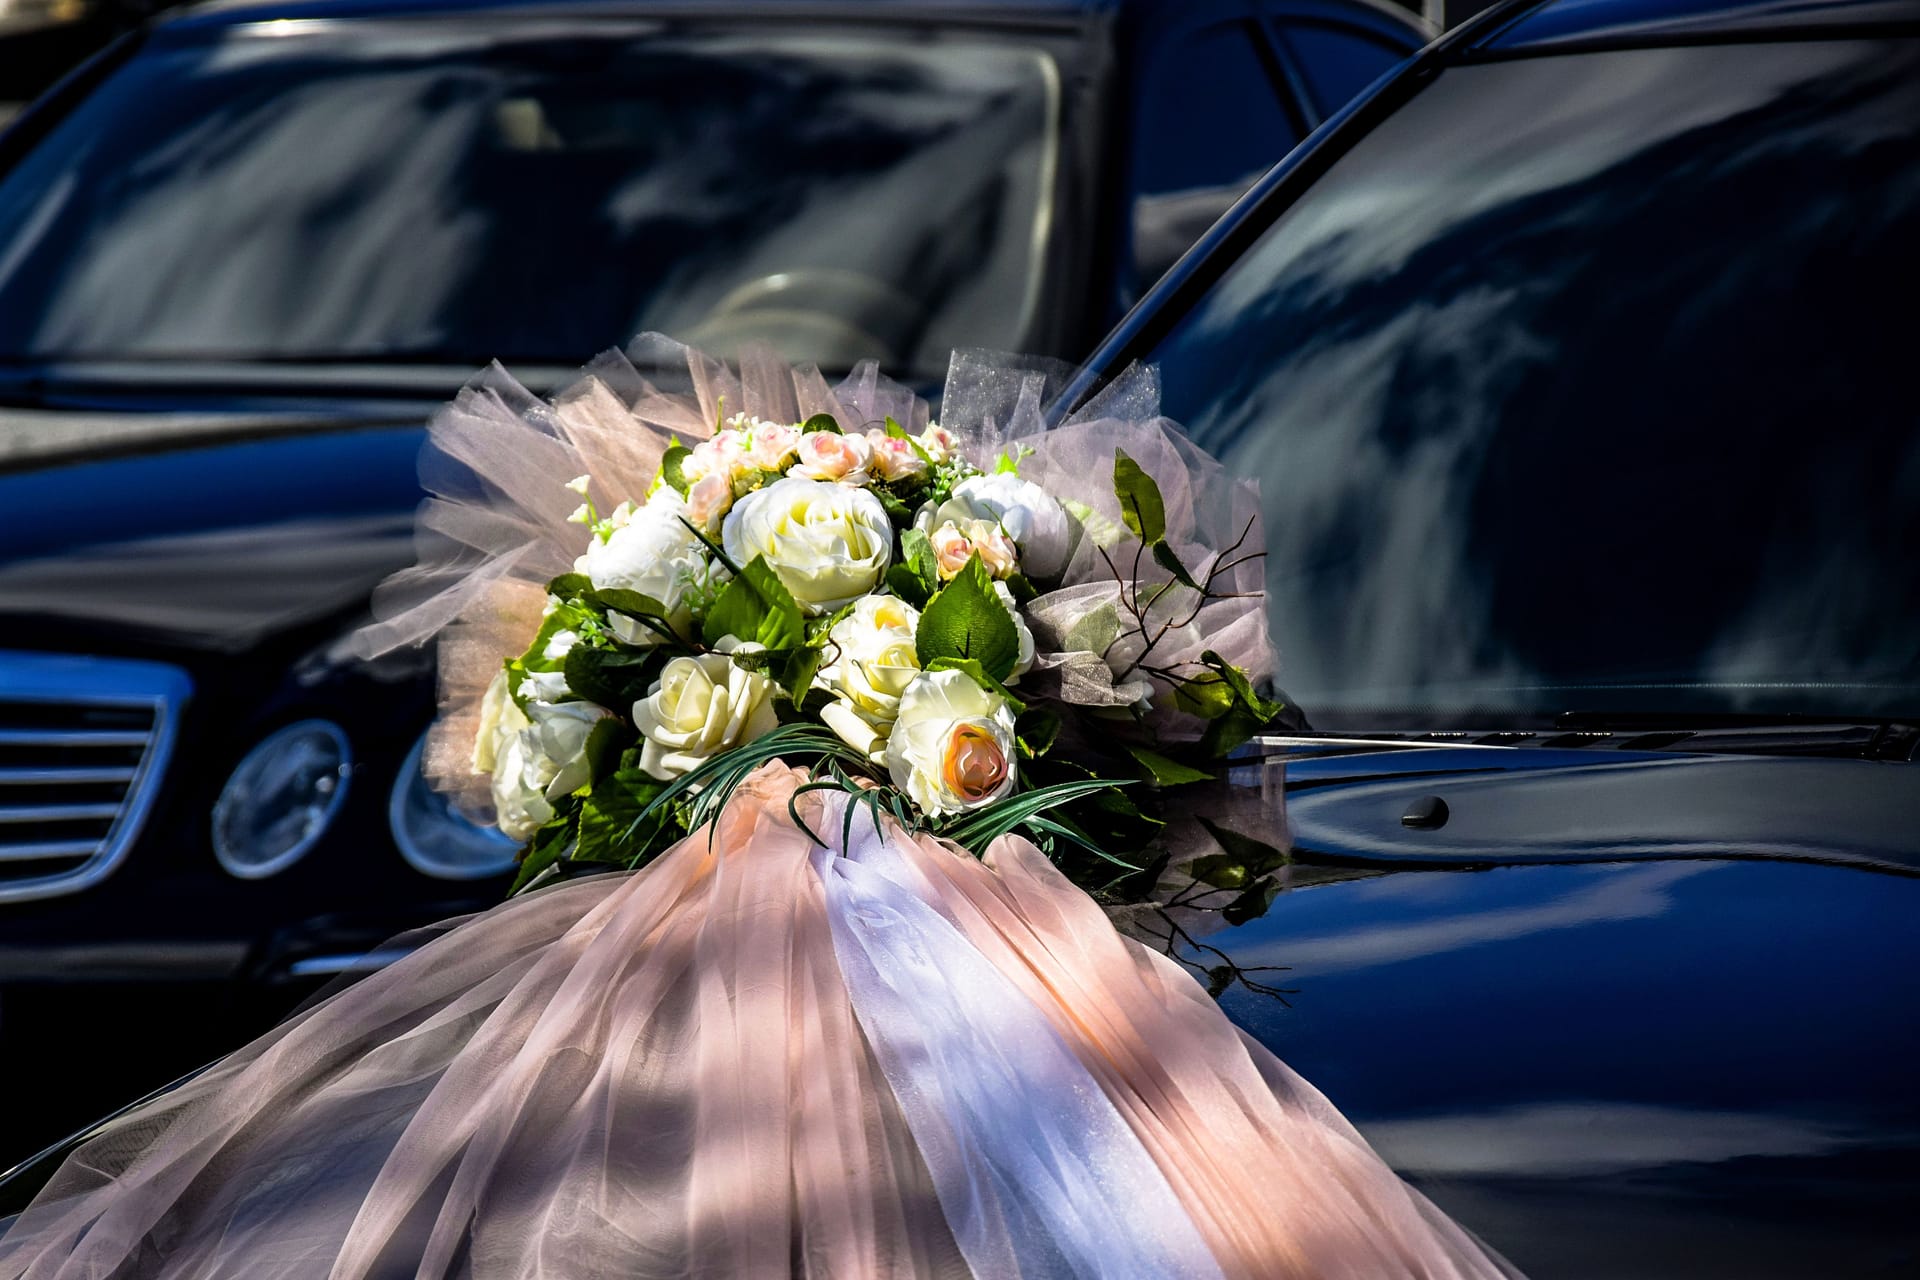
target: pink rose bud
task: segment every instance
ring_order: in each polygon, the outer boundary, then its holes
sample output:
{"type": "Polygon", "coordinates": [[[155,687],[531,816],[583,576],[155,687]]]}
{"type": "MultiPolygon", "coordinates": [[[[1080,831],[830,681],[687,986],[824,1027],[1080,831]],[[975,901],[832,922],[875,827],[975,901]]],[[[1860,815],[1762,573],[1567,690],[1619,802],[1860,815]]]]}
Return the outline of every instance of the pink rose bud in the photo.
{"type": "Polygon", "coordinates": [[[990,575],[996,578],[1006,578],[1018,571],[1019,565],[1017,547],[1001,526],[995,522],[986,520],[973,520],[969,524],[965,535],[990,575]]]}
{"type": "Polygon", "coordinates": [[[710,535],[717,533],[724,517],[732,505],[733,495],[730,478],[725,474],[714,472],[703,477],[692,485],[687,494],[687,519],[710,535]]]}
{"type": "Polygon", "coordinates": [[[937,424],[931,424],[920,434],[919,442],[928,455],[937,462],[943,462],[958,453],[959,445],[957,437],[937,424]]]}
{"type": "Polygon", "coordinates": [[[872,455],[871,446],[863,436],[846,436],[827,431],[805,433],[798,445],[799,461],[790,474],[808,479],[856,484],[865,484],[868,478],[866,469],[872,455]]]}
{"type": "Polygon", "coordinates": [[[914,447],[912,442],[904,438],[887,436],[884,431],[870,430],[865,436],[871,448],[875,467],[883,480],[890,482],[924,475],[928,469],[927,462],[914,447]]]}
{"type": "Polygon", "coordinates": [[[754,466],[764,470],[782,470],[800,441],[800,433],[797,427],[757,421],[753,426],[750,459],[754,466]]]}
{"type": "Polygon", "coordinates": [[[950,580],[963,569],[973,553],[974,547],[969,539],[954,522],[948,521],[928,536],[936,558],[937,571],[941,580],[950,580]]]}

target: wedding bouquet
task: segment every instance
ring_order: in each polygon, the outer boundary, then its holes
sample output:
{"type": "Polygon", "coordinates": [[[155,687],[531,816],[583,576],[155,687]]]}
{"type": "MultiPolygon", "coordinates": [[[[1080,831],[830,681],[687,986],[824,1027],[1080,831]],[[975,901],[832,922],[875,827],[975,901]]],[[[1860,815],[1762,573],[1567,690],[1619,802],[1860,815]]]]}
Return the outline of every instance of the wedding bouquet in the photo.
{"type": "MultiPolygon", "coordinates": [[[[811,766],[809,789],[839,788],[870,809],[979,853],[1001,834],[1020,830],[1086,888],[1113,894],[1148,868],[1160,790],[1207,780],[1215,763],[1279,713],[1250,671],[1192,640],[1258,616],[1256,517],[1249,511],[1233,540],[1214,548],[1192,542],[1190,489],[1172,524],[1158,479],[1117,442],[1100,450],[1105,493],[1086,493],[1089,468],[1075,464],[1067,493],[1022,472],[1063,478],[1053,433],[970,460],[960,438],[932,422],[912,433],[891,416],[864,423],[845,410],[785,423],[734,412],[692,445],[671,437],[644,492],[627,492],[591,473],[571,480],[580,551],[570,570],[547,581],[543,617],[522,651],[505,655],[486,692],[472,748],[473,769],[487,776],[498,827],[526,843],[516,891],[567,865],[640,866],[713,818],[740,780],[772,758],[811,766]]],[[[1160,428],[1133,424],[1149,446],[1167,443],[1160,428]]]]}

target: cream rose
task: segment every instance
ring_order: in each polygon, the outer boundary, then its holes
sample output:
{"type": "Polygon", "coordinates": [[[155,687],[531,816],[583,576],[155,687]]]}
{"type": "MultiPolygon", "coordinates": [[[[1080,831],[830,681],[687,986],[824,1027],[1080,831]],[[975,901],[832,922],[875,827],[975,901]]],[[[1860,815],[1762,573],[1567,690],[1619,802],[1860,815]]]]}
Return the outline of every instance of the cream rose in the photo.
{"type": "Polygon", "coordinates": [[[475,771],[491,774],[491,790],[498,828],[512,839],[525,840],[554,816],[553,803],[590,781],[590,765],[584,750],[594,726],[612,713],[594,703],[578,701],[558,703],[530,702],[526,713],[507,694],[505,672],[496,677],[483,700],[481,725],[474,752],[475,771]]]}
{"type": "Polygon", "coordinates": [[[1006,700],[959,671],[934,671],[917,676],[900,697],[897,716],[887,744],[888,767],[894,785],[904,791],[926,813],[935,815],[965,811],[1011,793],[1016,781],[1014,715],[1006,700]]]}
{"type": "Polygon", "coordinates": [[[915,522],[934,529],[951,520],[963,527],[970,520],[995,521],[1018,546],[1021,563],[1031,577],[1054,578],[1065,569],[1071,548],[1071,521],[1061,504],[1037,485],[1010,473],[970,476],[955,486],[950,498],[934,511],[924,507],[915,522]]]}
{"type": "MultiPolygon", "coordinates": [[[[585,554],[576,563],[576,570],[587,575],[597,590],[622,589],[639,592],[659,602],[674,621],[683,628],[686,598],[691,587],[704,579],[709,569],[705,547],[681,519],[689,514],[688,504],[670,489],[659,492],[605,539],[593,538],[585,554]]],[[[618,636],[629,643],[648,647],[660,639],[653,630],[614,613],[610,619],[618,636]]]]}
{"type": "Polygon", "coordinates": [[[873,456],[872,446],[864,436],[844,435],[829,431],[814,431],[802,436],[797,447],[798,461],[789,474],[795,477],[853,485],[864,485],[870,482],[869,466],[873,456]]]}
{"type": "Polygon", "coordinates": [[[728,555],[743,566],[761,555],[806,613],[818,615],[832,612],[872,590],[884,574],[891,557],[894,532],[885,510],[870,491],[846,485],[789,476],[740,499],[725,518],[721,538],[728,555]]]}
{"type": "Polygon", "coordinates": [[[821,718],[845,741],[884,766],[886,762],[886,740],[896,717],[900,696],[921,671],[914,640],[920,613],[904,601],[892,596],[867,595],[856,601],[851,612],[829,631],[831,661],[820,670],[817,681],[836,695],[836,700],[822,709],[821,718]]]}
{"type": "Polygon", "coordinates": [[[653,777],[667,781],[689,772],[713,756],[772,731],[779,723],[771,701],[775,685],[767,675],[737,666],[725,652],[672,658],[647,696],[633,703],[632,718],[642,737],[639,769],[653,777]]]}

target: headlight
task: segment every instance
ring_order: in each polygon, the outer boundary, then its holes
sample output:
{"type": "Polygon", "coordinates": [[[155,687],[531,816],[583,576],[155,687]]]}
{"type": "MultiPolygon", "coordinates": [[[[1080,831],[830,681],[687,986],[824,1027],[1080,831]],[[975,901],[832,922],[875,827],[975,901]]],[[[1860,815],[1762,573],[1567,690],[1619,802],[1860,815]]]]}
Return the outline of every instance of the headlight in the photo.
{"type": "Polygon", "coordinates": [[[443,879],[464,880],[492,877],[512,869],[520,845],[491,826],[479,826],[463,817],[443,795],[431,789],[420,767],[427,738],[423,733],[401,766],[390,797],[389,818],[393,836],[405,860],[421,873],[443,879]]]}
{"type": "Polygon", "coordinates": [[[244,757],[226,783],[212,813],[212,844],[219,862],[231,874],[242,879],[261,879],[281,872],[302,858],[325,832],[343,804],[352,767],[350,746],[343,730],[325,720],[307,720],[287,726],[270,735],[244,757]]]}

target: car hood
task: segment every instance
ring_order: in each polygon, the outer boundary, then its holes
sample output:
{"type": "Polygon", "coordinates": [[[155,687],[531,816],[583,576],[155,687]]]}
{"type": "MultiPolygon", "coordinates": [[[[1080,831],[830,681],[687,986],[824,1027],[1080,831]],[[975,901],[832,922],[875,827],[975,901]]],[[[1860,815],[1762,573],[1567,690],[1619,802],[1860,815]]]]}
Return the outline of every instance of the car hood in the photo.
{"type": "Polygon", "coordinates": [[[362,606],[375,583],[412,560],[412,514],[422,497],[415,472],[425,413],[354,412],[326,411],[257,413],[0,411],[0,613],[22,647],[126,649],[158,645],[233,653],[258,645],[268,636],[362,606]]]}

